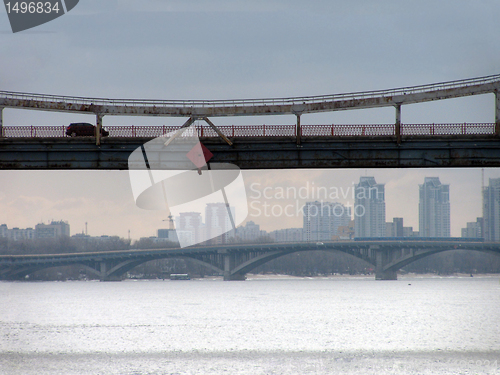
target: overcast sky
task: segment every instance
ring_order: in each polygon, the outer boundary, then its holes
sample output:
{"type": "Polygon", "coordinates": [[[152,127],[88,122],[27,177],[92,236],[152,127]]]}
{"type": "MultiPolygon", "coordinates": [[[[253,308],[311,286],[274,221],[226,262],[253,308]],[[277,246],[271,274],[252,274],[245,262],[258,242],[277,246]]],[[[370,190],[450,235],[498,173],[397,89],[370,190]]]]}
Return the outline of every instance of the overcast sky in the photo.
{"type": "MultiPolygon", "coordinates": [[[[500,4],[497,0],[345,1],[319,0],[302,1],[200,0],[196,1],[122,0],[82,0],[68,14],[39,27],[13,34],[4,8],[0,8],[0,90],[94,97],[169,99],[227,99],[318,95],[392,88],[483,76],[500,73],[500,4]]],[[[82,231],[88,221],[89,234],[126,236],[130,229],[132,238],[155,235],[157,229],[165,226],[166,212],[145,211],[135,207],[127,171],[0,171],[0,222],[12,227],[34,227],[37,223],[52,220],[69,220],[72,234],[82,231]]],[[[404,217],[405,224],[418,230],[418,184],[422,184],[425,176],[439,176],[442,183],[450,184],[452,235],[459,236],[461,227],[481,215],[481,173],[479,169],[421,170],[326,170],[244,171],[246,184],[259,183],[261,187],[294,186],[298,188],[313,182],[318,186],[350,187],[362,175],[375,176],[377,182],[386,184],[386,218],[404,217]]],[[[489,95],[404,106],[401,120],[405,123],[470,122],[494,122],[494,97],[489,95]]],[[[302,116],[302,124],[337,123],[394,123],[394,108],[336,112],[302,116]]],[[[4,109],[3,125],[63,125],[80,120],[94,122],[93,116],[4,109]]],[[[105,117],[104,124],[182,124],[185,120],[179,118],[105,117]]],[[[247,123],[252,124],[291,124],[296,119],[286,116],[212,119],[215,124],[247,123]]],[[[248,217],[268,230],[301,225],[301,217],[248,217]]],[[[500,177],[500,169],[486,169],[485,178],[500,177]]]]}

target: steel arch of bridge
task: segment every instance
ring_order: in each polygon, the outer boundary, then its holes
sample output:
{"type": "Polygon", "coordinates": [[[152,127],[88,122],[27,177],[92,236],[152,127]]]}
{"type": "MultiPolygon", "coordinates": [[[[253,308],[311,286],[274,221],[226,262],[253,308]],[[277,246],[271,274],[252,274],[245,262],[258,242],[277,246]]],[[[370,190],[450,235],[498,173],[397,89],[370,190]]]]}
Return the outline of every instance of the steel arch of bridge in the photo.
{"type": "Polygon", "coordinates": [[[207,100],[161,100],[139,99],[119,99],[97,98],[51,95],[5,91],[0,91],[0,106],[7,107],[52,111],[80,113],[86,112],[104,115],[124,115],[190,117],[202,118],[207,117],[299,114],[333,111],[356,108],[370,108],[388,106],[395,106],[478,94],[495,93],[500,87],[500,74],[488,76],[400,88],[328,95],[295,97],[251,99],[207,100]]]}
{"type": "Polygon", "coordinates": [[[294,243],[282,243],[206,246],[181,249],[153,249],[43,255],[0,255],[0,279],[15,279],[46,268],[76,264],[80,265],[103,281],[110,280],[120,280],[122,275],[138,265],[148,261],[169,258],[182,258],[189,259],[215,270],[224,276],[224,280],[244,280],[246,273],[269,261],[295,252],[320,250],[329,251],[339,251],[359,258],[374,266],[376,280],[395,280],[399,269],[415,261],[436,253],[452,250],[468,250],[500,255],[500,243],[495,243],[456,241],[340,241],[309,243],[300,242],[294,243]]]}

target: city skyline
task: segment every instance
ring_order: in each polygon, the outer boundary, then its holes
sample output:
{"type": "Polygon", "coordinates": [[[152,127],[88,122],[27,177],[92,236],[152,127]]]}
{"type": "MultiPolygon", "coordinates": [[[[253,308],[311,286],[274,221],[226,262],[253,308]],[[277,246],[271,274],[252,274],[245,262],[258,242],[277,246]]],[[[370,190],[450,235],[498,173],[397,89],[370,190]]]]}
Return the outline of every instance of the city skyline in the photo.
{"type": "MultiPolygon", "coordinates": [[[[464,190],[464,186],[456,185],[452,184],[450,195],[451,202],[451,212],[466,212],[461,221],[455,224],[457,228],[449,234],[453,237],[460,237],[462,228],[464,228],[478,217],[482,217],[481,196],[481,181],[476,181],[477,190],[476,197],[467,196],[467,200],[461,199],[453,199],[454,195],[462,196],[461,192],[464,190]],[[457,204],[464,203],[464,206],[475,208],[471,211],[470,209],[463,209],[459,210],[460,207],[453,207],[457,204]],[[453,193],[457,190],[458,194],[453,193]]],[[[389,180],[388,185],[390,188],[386,194],[386,199],[390,202],[399,202],[393,199],[392,195],[404,194],[407,198],[413,198],[413,202],[409,204],[414,205],[412,209],[394,210],[393,203],[386,205],[386,222],[390,222],[395,218],[403,218],[406,227],[412,227],[415,231],[419,229],[418,220],[418,191],[419,187],[427,176],[421,177],[414,179],[416,183],[413,190],[413,197],[408,193],[399,188],[396,189],[392,187],[393,181],[389,180]]],[[[269,233],[276,230],[303,227],[303,215],[301,214],[297,217],[291,218],[284,216],[276,220],[276,218],[256,217],[249,215],[243,224],[250,221],[257,223],[261,229],[269,233]],[[276,225],[271,227],[269,219],[276,225]]],[[[295,197],[300,199],[300,191],[305,200],[292,200],[292,204],[298,204],[299,208],[308,201],[310,197],[318,197],[319,192],[324,191],[321,176],[320,171],[308,171],[316,173],[316,178],[308,183],[292,183],[289,180],[287,186],[289,192],[293,191],[297,193],[295,197]]],[[[274,206],[278,204],[282,207],[289,203],[290,200],[281,200],[275,198],[284,197],[276,192],[285,191],[285,185],[283,180],[281,180],[281,187],[276,184],[270,189],[260,195],[262,199],[264,195],[273,199],[268,199],[267,203],[274,206]]],[[[167,212],[157,213],[151,218],[166,217],[159,222],[156,219],[156,224],[139,235],[134,235],[134,229],[132,228],[131,238],[135,240],[144,237],[150,237],[155,235],[157,229],[167,228],[168,226],[166,218],[167,212]]],[[[328,192],[342,193],[349,198],[353,197],[349,195],[350,189],[359,181],[354,181],[350,184],[336,184],[337,186],[330,185],[329,188],[336,188],[325,190],[328,192]]],[[[118,236],[124,238],[128,237],[127,229],[121,228],[122,233],[118,233],[106,230],[96,233],[93,229],[92,223],[89,221],[89,234],[96,236],[105,235],[118,236]]],[[[7,223],[10,227],[26,228],[35,226],[35,222],[28,222],[27,225],[20,225],[8,220],[6,216],[2,216],[1,213],[7,211],[0,211],[0,215],[1,223],[7,223]]],[[[257,196],[249,187],[254,179],[250,178],[246,185],[250,204],[257,196]]],[[[84,232],[84,227],[75,225],[72,219],[68,219],[65,215],[64,219],[71,222],[74,233],[79,233],[84,232]]],[[[323,201],[336,202],[343,204],[341,200],[330,199],[323,201]]],[[[449,176],[445,179],[441,178],[442,181],[450,181],[449,176]]],[[[489,179],[485,177],[485,184],[489,184],[489,179]]],[[[487,176],[491,171],[485,170],[487,176]]],[[[478,171],[479,170],[468,171],[469,173],[478,171]]],[[[267,185],[263,188],[268,188],[272,185],[267,185]]],[[[481,178],[476,172],[475,176],[481,178]]],[[[2,199],[0,199],[0,206],[2,203],[2,199]]],[[[252,190],[256,190],[254,185],[252,190]]],[[[63,217],[59,215],[53,217],[63,217]]],[[[401,202],[398,207],[403,205],[401,202]]],[[[83,224],[88,223],[85,220],[83,224]]],[[[202,212],[200,216],[204,216],[202,212]]]]}

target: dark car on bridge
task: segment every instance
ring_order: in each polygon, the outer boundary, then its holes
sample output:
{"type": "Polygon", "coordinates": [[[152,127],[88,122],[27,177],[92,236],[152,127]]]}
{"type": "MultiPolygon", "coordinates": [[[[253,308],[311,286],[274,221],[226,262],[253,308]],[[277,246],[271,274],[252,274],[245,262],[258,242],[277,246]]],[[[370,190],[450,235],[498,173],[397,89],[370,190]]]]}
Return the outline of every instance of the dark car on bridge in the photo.
{"type": "MultiPolygon", "coordinates": [[[[88,123],[72,123],[67,127],[66,131],[66,135],[73,137],[84,136],[91,136],[89,137],[95,136],[96,132],[96,128],[97,127],[92,124],[88,123]]],[[[103,128],[101,128],[101,136],[105,137],[109,135],[109,132],[103,128]]]]}

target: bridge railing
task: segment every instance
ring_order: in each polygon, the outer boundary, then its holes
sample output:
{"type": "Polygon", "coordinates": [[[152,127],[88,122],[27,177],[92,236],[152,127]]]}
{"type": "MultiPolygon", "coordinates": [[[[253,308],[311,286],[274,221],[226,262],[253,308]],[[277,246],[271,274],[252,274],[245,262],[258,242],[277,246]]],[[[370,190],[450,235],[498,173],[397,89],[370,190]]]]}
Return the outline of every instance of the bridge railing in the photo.
{"type": "MultiPolygon", "coordinates": [[[[255,126],[245,125],[232,125],[230,126],[220,126],[218,127],[225,136],[230,137],[265,137],[288,136],[296,136],[296,125],[259,125],[255,126]]],[[[213,128],[204,126],[202,127],[198,127],[198,133],[200,137],[217,137],[218,135],[213,128]]]]}
{"type": "Polygon", "coordinates": [[[338,137],[361,136],[390,136],[395,135],[395,126],[392,124],[364,125],[338,125],[332,124],[330,125],[307,125],[301,126],[301,134],[303,137],[314,136],[331,136],[338,137]]]}
{"type": "Polygon", "coordinates": [[[495,123],[450,123],[448,124],[401,124],[401,135],[406,136],[429,136],[452,135],[491,135],[495,134],[495,123]]]}
{"type": "MultiPolygon", "coordinates": [[[[301,137],[313,137],[317,136],[330,137],[366,137],[395,136],[395,124],[357,124],[351,125],[323,124],[321,125],[301,125],[301,137]]],[[[457,136],[480,135],[495,135],[495,123],[449,123],[447,124],[401,124],[401,136],[457,136]]],[[[291,137],[296,136],[296,125],[230,125],[218,127],[225,136],[234,138],[243,137],[291,137]]],[[[66,126],[3,126],[3,137],[20,138],[53,138],[66,137],[66,126]]],[[[110,137],[127,138],[143,137],[150,138],[163,136],[180,128],[176,126],[121,126],[114,125],[103,127],[108,131],[110,137]]],[[[218,137],[217,133],[209,126],[198,126],[198,136],[203,137],[218,137]]]]}
{"type": "Polygon", "coordinates": [[[66,126],[52,126],[46,125],[48,126],[3,126],[3,136],[6,137],[39,138],[66,137],[66,126]]]}
{"type": "Polygon", "coordinates": [[[43,94],[0,91],[0,99],[24,101],[31,101],[51,103],[57,103],[76,106],[83,105],[91,106],[134,107],[192,108],[205,108],[216,107],[221,108],[236,107],[249,107],[321,103],[339,100],[351,100],[412,94],[457,88],[495,83],[500,82],[500,74],[482,77],[459,80],[391,89],[315,96],[275,98],[251,99],[213,100],[161,100],[139,99],[120,99],[94,98],[70,96],[48,95],[43,94]]]}

